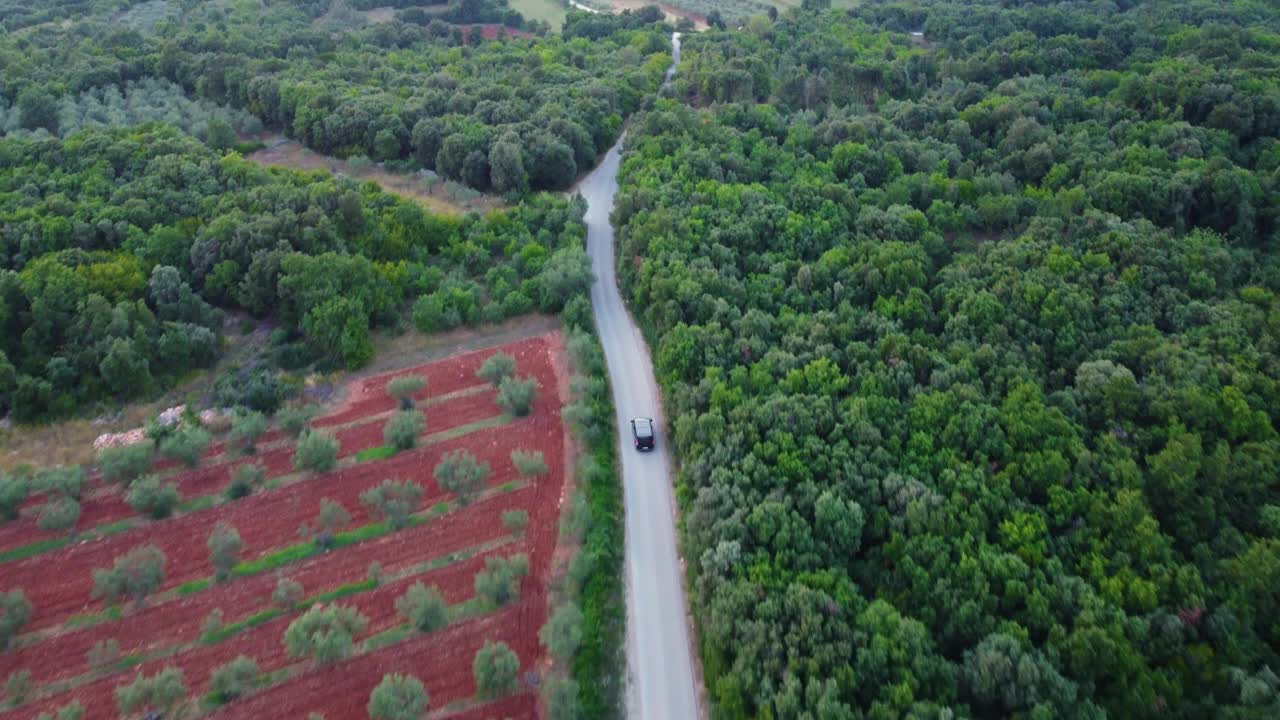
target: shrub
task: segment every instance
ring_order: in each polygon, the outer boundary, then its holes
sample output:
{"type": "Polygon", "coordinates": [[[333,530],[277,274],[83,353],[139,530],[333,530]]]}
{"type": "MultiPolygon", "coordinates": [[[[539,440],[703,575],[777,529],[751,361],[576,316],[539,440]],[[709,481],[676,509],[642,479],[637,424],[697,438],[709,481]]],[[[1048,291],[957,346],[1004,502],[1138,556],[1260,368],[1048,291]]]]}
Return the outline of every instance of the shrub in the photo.
{"type": "Polygon", "coordinates": [[[488,462],[481,463],[470,453],[463,449],[445,454],[434,469],[434,476],[442,489],[456,494],[461,502],[465,504],[484,486],[490,473],[488,462]]]}
{"type": "Polygon", "coordinates": [[[421,682],[415,677],[398,674],[389,674],[384,676],[378,686],[372,691],[367,707],[371,720],[418,720],[426,714],[428,706],[428,696],[421,682]]]}
{"type": "Polygon", "coordinates": [[[73,701],[58,710],[56,715],[45,712],[36,716],[35,720],[82,720],[84,712],[83,707],[79,701],[73,701]]]}
{"type": "Polygon", "coordinates": [[[21,589],[16,589],[9,592],[0,592],[0,650],[7,649],[12,639],[17,636],[21,628],[30,618],[32,606],[21,589]]]}
{"type": "Polygon", "coordinates": [[[422,413],[412,410],[406,410],[395,413],[387,422],[384,432],[384,438],[387,444],[392,446],[399,450],[408,450],[414,447],[419,436],[425,428],[425,422],[422,413]]]}
{"type": "Polygon", "coordinates": [[[73,536],[75,532],[75,526],[81,513],[80,503],[74,498],[66,496],[51,496],[43,505],[37,520],[37,526],[43,530],[54,531],[69,530],[73,536]]]}
{"type": "Polygon", "coordinates": [[[443,597],[436,586],[425,587],[420,581],[411,586],[396,602],[396,607],[401,616],[412,626],[421,632],[429,633],[448,625],[448,607],[443,597]]]}
{"type": "Polygon", "coordinates": [[[128,484],[149,471],[154,463],[155,445],[152,440],[147,439],[140,442],[125,446],[105,449],[99,453],[98,460],[102,467],[103,480],[107,482],[128,484]]]}
{"type": "Polygon", "coordinates": [[[224,494],[230,499],[239,499],[248,496],[261,486],[266,476],[266,469],[263,465],[246,463],[236,467],[232,473],[231,479],[224,494]]]}
{"type": "Polygon", "coordinates": [[[533,378],[519,379],[510,377],[503,379],[499,387],[497,400],[501,408],[506,412],[516,417],[522,417],[528,415],[536,395],[536,382],[533,378]]]}
{"type": "Polygon", "coordinates": [[[232,570],[239,561],[239,554],[242,548],[241,537],[235,528],[223,522],[218,522],[208,537],[207,544],[210,556],[210,562],[214,569],[215,581],[220,583],[228,581],[232,575],[232,570]]]}
{"type": "Polygon", "coordinates": [[[32,691],[33,687],[30,677],[30,670],[17,670],[8,675],[4,685],[5,695],[10,706],[16,707],[26,702],[32,691]]]}
{"type": "Polygon", "coordinates": [[[339,449],[339,441],[330,433],[308,430],[301,435],[293,459],[293,464],[296,470],[308,470],[320,473],[329,471],[335,466],[339,449]]]}
{"type": "Polygon", "coordinates": [[[150,475],[134,481],[126,495],[127,502],[134,511],[149,516],[153,519],[162,519],[169,516],[180,501],[180,496],[175,483],[162,484],[157,476],[150,475]]]}
{"type": "Polygon", "coordinates": [[[173,667],[169,667],[150,677],[145,677],[140,671],[132,684],[115,689],[115,695],[120,713],[127,716],[134,713],[153,714],[159,717],[165,717],[174,708],[185,700],[187,693],[182,671],[173,667]]]}
{"type": "Polygon", "coordinates": [[[92,671],[105,671],[118,660],[120,655],[120,649],[117,640],[111,638],[104,640],[98,640],[86,653],[86,662],[92,671]]]}
{"type": "Polygon", "coordinates": [[[209,443],[211,438],[207,431],[199,427],[186,427],[177,431],[160,441],[159,451],[162,456],[181,462],[189,467],[196,467],[203,452],[209,443]]]}
{"type": "Polygon", "coordinates": [[[282,410],[278,413],[277,418],[283,431],[294,437],[299,437],[308,426],[311,421],[318,413],[319,408],[313,405],[306,405],[282,410]]]}
{"type": "Polygon", "coordinates": [[[212,672],[209,684],[209,693],[214,702],[223,704],[240,697],[255,686],[259,680],[261,673],[259,666],[251,657],[241,655],[222,665],[212,672]]]}
{"type": "Polygon", "coordinates": [[[548,622],[540,631],[539,637],[542,644],[556,660],[566,663],[571,661],[582,639],[584,617],[576,604],[569,602],[557,608],[548,622]]]}
{"type": "Polygon", "coordinates": [[[487,599],[495,606],[502,606],[518,598],[520,581],[528,572],[528,555],[520,554],[507,558],[499,558],[491,557],[486,559],[486,568],[475,576],[474,585],[477,594],[487,599]]]}
{"type": "Polygon", "coordinates": [[[405,375],[393,379],[386,384],[386,392],[399,402],[401,409],[408,410],[414,407],[413,395],[422,391],[426,386],[426,379],[419,375],[405,375]]]}
{"type": "Polygon", "coordinates": [[[543,685],[542,694],[547,710],[549,720],[577,720],[581,712],[578,700],[578,687],[576,682],[569,678],[553,676],[543,685]]]}
{"type": "Polygon", "coordinates": [[[272,595],[272,602],[282,609],[288,610],[294,607],[302,600],[303,594],[303,588],[300,583],[294,580],[286,578],[280,578],[276,588],[272,595]]]}
{"type": "Polygon", "coordinates": [[[527,527],[529,520],[528,512],[524,510],[511,510],[503,512],[501,518],[504,528],[516,535],[521,535],[527,527]]]}
{"type": "Polygon", "coordinates": [[[137,607],[141,607],[147,595],[155,591],[163,584],[166,559],[163,553],[152,544],[139,547],[116,559],[112,569],[93,569],[94,590],[92,595],[95,599],[101,597],[112,603],[126,597],[132,597],[137,607]]]}
{"type": "Polygon", "coordinates": [[[366,576],[367,581],[376,587],[380,584],[382,576],[382,565],[375,560],[368,565],[366,576]]]}
{"type": "Polygon", "coordinates": [[[36,475],[35,484],[37,488],[50,495],[72,498],[77,499],[81,496],[85,479],[83,469],[78,466],[60,466],[42,470],[36,475]]]}
{"type": "Polygon", "coordinates": [[[256,441],[267,431],[267,419],[263,414],[255,411],[239,412],[234,418],[230,435],[230,440],[245,454],[252,454],[256,452],[256,441]]]}
{"type": "Polygon", "coordinates": [[[336,605],[316,605],[290,624],[286,631],[284,641],[290,658],[312,657],[318,665],[334,662],[350,656],[353,649],[353,638],[367,626],[367,619],[353,608],[336,605]]]}
{"type": "Polygon", "coordinates": [[[0,474],[0,523],[15,519],[19,516],[20,508],[27,498],[31,489],[29,480],[25,477],[16,475],[0,474]]]}
{"type": "Polygon", "coordinates": [[[383,481],[380,485],[360,493],[360,500],[369,510],[371,514],[384,520],[393,528],[398,530],[404,528],[419,502],[423,493],[421,485],[408,481],[396,481],[388,479],[383,481]]]}
{"type": "Polygon", "coordinates": [[[492,698],[512,692],[517,688],[517,676],[520,664],[517,656],[504,642],[492,643],[486,640],[483,647],[476,654],[473,665],[474,676],[478,694],[484,698],[492,698]]]}
{"type": "Polygon", "coordinates": [[[545,475],[548,471],[542,451],[534,451],[514,450],[511,454],[511,459],[519,474],[524,477],[531,477],[545,475]]]}
{"type": "Polygon", "coordinates": [[[322,549],[328,549],[332,544],[334,531],[350,523],[351,516],[344,506],[327,498],[322,498],[321,505],[314,525],[310,526],[304,523],[299,529],[299,534],[303,539],[310,538],[322,549]]]}

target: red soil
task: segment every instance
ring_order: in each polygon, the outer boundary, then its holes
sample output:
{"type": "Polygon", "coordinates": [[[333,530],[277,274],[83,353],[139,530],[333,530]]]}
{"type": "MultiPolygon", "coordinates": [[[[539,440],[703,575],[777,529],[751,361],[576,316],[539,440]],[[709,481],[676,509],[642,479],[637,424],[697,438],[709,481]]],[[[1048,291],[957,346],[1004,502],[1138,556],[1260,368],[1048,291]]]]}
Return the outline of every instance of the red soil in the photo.
{"type": "MultiPolygon", "coordinates": [[[[556,539],[557,516],[565,472],[564,431],[559,418],[561,385],[549,357],[561,344],[543,336],[501,349],[517,357],[518,374],[537,377],[541,389],[530,417],[373,463],[362,464],[233,503],[4,566],[6,585],[25,588],[37,609],[32,628],[47,627],[89,604],[90,568],[109,566],[111,559],[137,544],[153,541],[168,554],[169,586],[210,573],[204,539],[215,522],[223,519],[239,528],[249,558],[295,541],[297,524],[313,518],[323,496],[343,501],[357,524],[368,519],[357,499],[360,491],[390,477],[415,480],[424,486],[423,507],[445,499],[430,474],[436,460],[446,451],[464,447],[492,466],[491,487],[516,476],[508,455],[514,449],[542,450],[550,472],[520,490],[500,494],[425,524],[289,566],[285,574],[301,582],[307,594],[364,579],[368,563],[379,561],[385,574],[503,537],[501,512],[518,507],[531,514],[525,538],[492,551],[502,555],[528,552],[531,572],[522,585],[522,600],[514,607],[323,669],[313,669],[224,709],[222,716],[257,717],[256,708],[288,709],[290,718],[312,708],[334,717],[363,717],[368,693],[386,671],[412,672],[426,682],[434,708],[472,695],[471,659],[484,639],[502,639],[518,653],[526,670],[534,669],[540,652],[535,634],[547,617],[545,589],[556,539]],[[59,567],[57,582],[48,582],[41,567],[59,567]]],[[[264,573],[131,613],[122,621],[61,633],[24,649],[0,655],[0,676],[20,668],[31,669],[36,686],[87,672],[84,654],[97,640],[115,637],[124,655],[194,642],[208,613],[220,607],[229,623],[266,606],[278,576],[264,573]]],[[[284,616],[213,646],[198,646],[176,656],[142,665],[147,674],[167,665],[182,667],[192,693],[202,691],[210,670],[243,652],[254,656],[265,671],[286,665],[281,638],[290,618],[284,616]]],[[[91,719],[114,714],[113,687],[134,677],[134,670],[90,681],[74,690],[21,709],[22,718],[79,698],[91,719]]],[[[403,372],[424,372],[434,380],[427,392],[437,394],[475,384],[474,371],[493,349],[403,372]]],[[[412,578],[337,602],[358,605],[371,619],[370,633],[398,624],[393,603],[412,578]]],[[[483,557],[431,572],[452,603],[471,595],[471,577],[482,566],[483,557]]],[[[364,416],[394,408],[381,389],[391,374],[368,379],[353,390],[346,414],[358,408],[364,416]]],[[[476,405],[494,407],[491,392],[460,399],[455,411],[441,412],[452,400],[427,411],[429,433],[442,430],[431,418],[447,418],[448,426],[465,423],[476,405]]],[[[536,717],[536,701],[529,693],[460,713],[456,717],[491,717],[489,710],[516,717],[536,717]]],[[[269,452],[257,458],[277,465],[269,452]]]]}

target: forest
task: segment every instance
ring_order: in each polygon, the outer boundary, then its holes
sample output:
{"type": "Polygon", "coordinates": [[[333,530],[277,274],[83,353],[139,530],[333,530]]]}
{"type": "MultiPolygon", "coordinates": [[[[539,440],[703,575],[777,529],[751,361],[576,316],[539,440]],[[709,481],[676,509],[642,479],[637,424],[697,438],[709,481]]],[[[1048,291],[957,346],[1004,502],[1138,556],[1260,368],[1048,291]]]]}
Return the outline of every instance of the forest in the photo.
{"type": "MultiPolygon", "coordinates": [[[[362,156],[408,168],[425,168],[480,190],[520,196],[531,190],[566,189],[616,138],[623,120],[657,87],[669,58],[669,37],[656,10],[589,22],[607,31],[579,34],[572,19],[559,36],[486,40],[473,23],[526,24],[503,0],[466,0],[401,9],[393,22],[368,23],[348,5],[343,13],[331,14],[329,0],[247,3],[168,0],[156,13],[148,10],[144,13],[93,17],[65,25],[33,27],[0,39],[0,95],[16,129],[64,135],[68,101],[145,81],[169,82],[191,98],[247,113],[317,151],[342,157],[362,156]]],[[[254,131],[238,120],[236,129],[254,131]]]]}
{"type": "Polygon", "coordinates": [[[1275,718],[1280,712],[1280,7],[1256,1],[997,2],[865,2],[845,12],[808,0],[801,9],[751,18],[743,30],[688,36],[673,93],[637,117],[627,138],[614,223],[619,230],[621,280],[653,349],[679,469],[683,541],[705,680],[715,718],[1275,718]]]}

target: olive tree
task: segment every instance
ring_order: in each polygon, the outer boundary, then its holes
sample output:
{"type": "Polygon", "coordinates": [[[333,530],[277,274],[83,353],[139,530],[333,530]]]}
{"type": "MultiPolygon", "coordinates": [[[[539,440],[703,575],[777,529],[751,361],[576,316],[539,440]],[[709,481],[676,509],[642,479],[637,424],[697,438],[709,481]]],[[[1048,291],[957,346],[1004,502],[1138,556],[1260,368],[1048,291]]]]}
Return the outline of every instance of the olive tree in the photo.
{"type": "Polygon", "coordinates": [[[401,410],[411,410],[414,406],[413,396],[423,390],[426,386],[427,382],[425,378],[419,375],[405,375],[393,379],[386,384],[386,392],[398,401],[401,410]]]}
{"type": "Polygon", "coordinates": [[[529,521],[528,511],[522,510],[511,510],[502,512],[501,520],[504,527],[515,535],[522,535],[528,525],[529,521]]]}
{"type": "Polygon", "coordinates": [[[158,520],[169,516],[180,501],[180,495],[175,483],[162,483],[156,475],[148,475],[134,481],[131,485],[126,495],[126,502],[137,512],[158,520]]]}
{"type": "Polygon", "coordinates": [[[5,680],[4,689],[8,704],[12,707],[16,707],[26,702],[32,692],[33,686],[30,678],[31,674],[29,670],[22,669],[10,673],[5,680]]]}
{"type": "Polygon", "coordinates": [[[518,656],[503,642],[493,643],[486,640],[483,646],[476,654],[473,664],[473,671],[478,694],[485,698],[494,698],[514,691],[517,687],[517,676],[520,664],[518,656]]]}
{"type": "Polygon", "coordinates": [[[178,461],[189,467],[196,467],[199,463],[200,457],[211,440],[210,433],[197,425],[180,429],[172,433],[160,441],[159,451],[162,456],[178,461]]]}
{"type": "Polygon", "coordinates": [[[508,558],[491,557],[486,559],[486,568],[475,576],[474,587],[477,594],[485,598],[495,606],[502,606],[518,598],[520,581],[528,572],[529,567],[527,554],[519,554],[508,558]]]}
{"type": "Polygon", "coordinates": [[[408,481],[398,481],[387,479],[377,486],[360,493],[360,500],[369,510],[371,515],[383,519],[394,529],[402,529],[407,525],[410,517],[416,508],[423,493],[421,485],[408,481]]]}
{"type": "Polygon", "coordinates": [[[421,681],[412,676],[397,674],[387,674],[371,693],[367,708],[371,720],[418,720],[426,714],[428,706],[428,696],[421,681]]]}
{"type": "Polygon", "coordinates": [[[253,493],[255,489],[261,486],[266,476],[266,467],[260,464],[246,464],[239,465],[234,469],[225,493],[228,498],[233,500],[245,497],[253,493]]]}
{"type": "Polygon", "coordinates": [[[511,460],[520,475],[524,477],[531,477],[544,475],[549,471],[542,451],[529,451],[517,449],[511,452],[511,460]]]}
{"type": "Polygon", "coordinates": [[[367,625],[367,619],[354,608],[336,605],[325,606],[317,604],[289,625],[285,633],[284,642],[289,656],[296,659],[310,657],[319,665],[335,662],[350,656],[353,651],[354,636],[363,631],[367,625]]]}
{"type": "Polygon", "coordinates": [[[344,506],[327,498],[322,498],[321,505],[314,524],[309,526],[305,523],[299,527],[299,535],[304,539],[311,538],[319,548],[327,550],[333,544],[333,532],[351,522],[351,516],[344,506]]]}
{"type": "Polygon", "coordinates": [[[43,712],[36,716],[35,720],[82,720],[84,713],[84,709],[82,704],[78,701],[72,701],[72,702],[60,708],[56,713],[43,712]]]}
{"type": "Polygon", "coordinates": [[[569,602],[557,608],[548,622],[540,631],[539,636],[541,643],[557,661],[569,662],[573,657],[582,639],[582,629],[584,618],[576,604],[569,602]]]}
{"type": "Polygon", "coordinates": [[[210,556],[210,562],[214,569],[215,581],[221,583],[228,581],[232,575],[232,570],[239,561],[239,555],[242,548],[242,540],[236,528],[224,522],[218,522],[208,537],[207,544],[210,556]]]}
{"type": "Polygon", "coordinates": [[[256,450],[256,444],[258,440],[267,430],[267,419],[262,413],[253,411],[237,413],[233,421],[229,440],[245,454],[254,454],[256,450]]]}
{"type": "Polygon", "coordinates": [[[158,590],[164,582],[166,557],[155,545],[145,545],[137,548],[116,559],[113,567],[109,569],[101,568],[93,570],[93,598],[103,598],[113,603],[127,597],[132,598],[139,609],[143,604],[146,596],[158,590]]]}
{"type": "Polygon", "coordinates": [[[242,655],[216,668],[211,675],[209,685],[209,692],[214,702],[224,704],[238,698],[254,687],[261,679],[261,671],[256,661],[246,655],[242,655]]]}
{"type": "Polygon", "coordinates": [[[148,717],[164,717],[186,699],[187,693],[182,671],[173,667],[167,667],[158,673],[148,677],[139,672],[134,681],[128,685],[116,688],[115,695],[120,714],[126,716],[136,713],[141,713],[148,717]]]}
{"type": "Polygon", "coordinates": [[[50,496],[42,506],[37,521],[37,526],[41,529],[51,531],[69,530],[74,536],[76,524],[81,513],[80,503],[74,498],[66,496],[50,496]]]}
{"type": "Polygon", "coordinates": [[[120,483],[127,484],[151,470],[155,453],[155,444],[150,438],[139,442],[119,447],[103,449],[98,455],[98,461],[102,468],[103,480],[110,483],[120,483]]]}
{"type": "Polygon", "coordinates": [[[23,476],[0,473],[0,523],[15,519],[19,516],[20,507],[26,500],[31,490],[31,484],[28,478],[23,476]]]}
{"type": "Polygon", "coordinates": [[[276,416],[282,430],[292,437],[299,437],[308,427],[310,422],[319,413],[319,408],[313,405],[302,406],[283,409],[276,416]]]}
{"type": "Polygon", "coordinates": [[[307,430],[300,437],[293,459],[293,464],[296,470],[307,470],[320,473],[329,471],[335,466],[340,445],[336,437],[330,433],[311,430],[307,430]]]}
{"type": "Polygon", "coordinates": [[[17,589],[7,592],[0,592],[0,651],[8,648],[12,638],[16,637],[22,627],[30,618],[32,611],[32,606],[22,589],[17,589]]]}
{"type": "Polygon", "coordinates": [[[496,387],[500,386],[501,382],[514,374],[516,367],[515,359],[510,355],[502,352],[498,352],[488,357],[477,371],[476,376],[491,383],[496,387]]]}
{"type": "Polygon", "coordinates": [[[414,410],[404,410],[394,414],[388,421],[384,430],[384,441],[397,450],[408,450],[414,447],[419,437],[425,428],[425,421],[422,413],[414,410]]]}
{"type": "Polygon", "coordinates": [[[302,599],[304,590],[302,586],[298,581],[287,578],[280,578],[275,589],[272,594],[272,602],[282,609],[289,610],[296,606],[302,599]]]}
{"type": "Polygon", "coordinates": [[[537,382],[534,378],[517,379],[511,376],[502,380],[499,386],[497,400],[500,407],[506,412],[515,417],[522,417],[528,415],[536,395],[537,382]]]}
{"type": "Polygon", "coordinates": [[[448,607],[437,586],[426,587],[420,582],[416,582],[396,602],[397,611],[411,626],[424,633],[432,632],[448,624],[448,607]]]}
{"type": "Polygon", "coordinates": [[[434,470],[434,476],[442,489],[456,494],[462,503],[466,503],[483,488],[490,474],[488,462],[480,462],[470,453],[464,450],[458,450],[444,455],[434,470]]]}

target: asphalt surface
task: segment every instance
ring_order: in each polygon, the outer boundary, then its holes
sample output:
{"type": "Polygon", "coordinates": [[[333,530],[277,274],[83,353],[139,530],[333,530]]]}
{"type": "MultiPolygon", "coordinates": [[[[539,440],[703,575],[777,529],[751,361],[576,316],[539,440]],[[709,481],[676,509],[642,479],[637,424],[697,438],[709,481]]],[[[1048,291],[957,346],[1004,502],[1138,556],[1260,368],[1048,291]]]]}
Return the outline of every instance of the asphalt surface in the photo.
{"type": "MultiPolygon", "coordinates": [[[[596,169],[579,183],[578,190],[587,202],[587,246],[596,280],[590,292],[596,324],[607,362],[616,409],[624,491],[626,540],[627,644],[627,715],[634,720],[696,720],[698,713],[682,571],[676,550],[674,491],[659,394],[647,346],[619,294],[615,272],[614,232],[609,219],[617,189],[621,138],[596,169]],[[641,452],[634,449],[630,418],[653,417],[656,428],[656,450],[641,452]]],[[[674,38],[674,61],[679,62],[679,34],[674,38]]]]}

